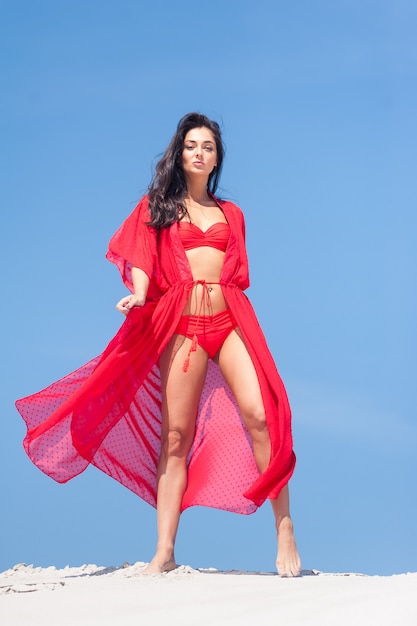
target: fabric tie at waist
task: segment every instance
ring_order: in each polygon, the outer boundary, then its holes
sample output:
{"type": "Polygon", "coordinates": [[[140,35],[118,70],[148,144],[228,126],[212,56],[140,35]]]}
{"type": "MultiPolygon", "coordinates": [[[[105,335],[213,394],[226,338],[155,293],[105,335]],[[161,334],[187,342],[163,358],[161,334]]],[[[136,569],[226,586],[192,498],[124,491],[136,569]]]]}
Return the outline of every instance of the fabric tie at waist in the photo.
{"type": "Polygon", "coordinates": [[[207,307],[209,313],[209,317],[212,318],[212,306],[210,293],[213,289],[209,286],[214,284],[219,285],[219,282],[210,282],[208,283],[204,280],[196,280],[191,285],[191,289],[200,285],[201,285],[203,289],[197,314],[197,322],[188,354],[183,365],[183,372],[187,372],[189,368],[191,353],[197,351],[198,339],[198,333],[202,315],[204,309],[207,307]]]}

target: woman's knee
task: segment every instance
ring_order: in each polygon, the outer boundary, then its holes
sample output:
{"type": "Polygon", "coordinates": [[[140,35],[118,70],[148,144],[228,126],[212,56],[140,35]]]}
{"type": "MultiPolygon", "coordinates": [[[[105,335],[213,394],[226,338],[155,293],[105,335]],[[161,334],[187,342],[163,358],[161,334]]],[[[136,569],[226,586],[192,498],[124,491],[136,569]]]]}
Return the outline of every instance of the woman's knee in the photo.
{"type": "Polygon", "coordinates": [[[268,435],[268,429],[264,407],[262,405],[251,407],[245,414],[245,422],[248,429],[252,437],[256,438],[263,437],[268,435]]]}
{"type": "Polygon", "coordinates": [[[171,427],[163,434],[161,444],[163,453],[168,457],[186,457],[191,447],[193,434],[186,430],[179,428],[171,427]]]}

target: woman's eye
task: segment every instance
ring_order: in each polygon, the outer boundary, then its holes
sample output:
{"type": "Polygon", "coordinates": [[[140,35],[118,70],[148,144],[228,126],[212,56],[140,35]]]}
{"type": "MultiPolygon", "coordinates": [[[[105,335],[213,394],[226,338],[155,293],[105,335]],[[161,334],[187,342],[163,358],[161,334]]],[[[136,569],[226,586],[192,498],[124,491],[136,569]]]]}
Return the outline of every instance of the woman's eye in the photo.
{"type": "Polygon", "coordinates": [[[213,147],[210,146],[206,146],[205,149],[210,152],[214,151],[213,150],[213,147]]]}

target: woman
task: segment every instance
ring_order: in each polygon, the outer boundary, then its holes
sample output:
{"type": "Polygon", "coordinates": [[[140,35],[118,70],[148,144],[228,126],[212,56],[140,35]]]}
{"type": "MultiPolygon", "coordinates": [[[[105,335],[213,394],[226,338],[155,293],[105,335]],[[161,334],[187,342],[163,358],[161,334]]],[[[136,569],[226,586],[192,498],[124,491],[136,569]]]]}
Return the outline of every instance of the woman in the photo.
{"type": "Polygon", "coordinates": [[[251,306],[243,292],[249,285],[242,212],[235,204],[217,200],[214,195],[222,167],[223,148],[218,125],[202,115],[193,112],[183,117],[167,150],[158,165],[149,191],[111,239],[107,258],[117,264],[124,281],[132,293],[120,300],[116,307],[128,317],[103,354],[43,391],[16,403],[28,426],[24,447],[35,464],[59,482],[65,482],[93,463],[157,508],[158,540],[155,556],[144,571],[153,574],[175,569],[174,545],[181,511],[192,505],[204,505],[242,513],[251,513],[269,497],[274,513],[278,539],[277,569],[281,576],[298,576],[301,567],[289,511],[288,481],[294,469],[289,406],[286,394],[251,306]]]}

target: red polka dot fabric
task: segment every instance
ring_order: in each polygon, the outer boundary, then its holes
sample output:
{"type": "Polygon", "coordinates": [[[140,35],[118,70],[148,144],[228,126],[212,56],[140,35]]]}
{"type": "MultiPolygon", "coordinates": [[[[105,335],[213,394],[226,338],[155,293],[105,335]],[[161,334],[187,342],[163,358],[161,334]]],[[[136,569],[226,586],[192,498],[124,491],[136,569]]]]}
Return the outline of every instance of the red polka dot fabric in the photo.
{"type": "MultiPolygon", "coordinates": [[[[76,441],[84,427],[88,411],[80,418],[80,406],[58,419],[55,410],[64,405],[94,371],[100,361],[98,357],[37,394],[18,401],[17,406],[27,423],[28,433],[23,444],[31,460],[44,472],[59,482],[66,482],[84,470],[90,463],[120,482],[150,504],[156,507],[156,471],[160,448],[161,412],[161,392],[158,366],[154,366],[142,385],[135,390],[129,404],[108,432],[96,430],[94,447],[88,453],[76,448],[76,441]]],[[[255,462],[249,436],[241,420],[237,405],[217,366],[210,360],[206,382],[201,398],[194,442],[188,458],[189,472],[188,486],[183,499],[182,509],[195,505],[207,506],[247,514],[257,509],[256,505],[242,495],[259,475],[255,462]]]]}
{"type": "MultiPolygon", "coordinates": [[[[145,306],[132,309],[118,332],[101,355],[38,393],[17,401],[16,405],[28,427],[24,443],[28,455],[41,470],[59,482],[66,482],[92,464],[117,480],[153,506],[156,502],[156,471],[160,448],[161,414],[161,389],[158,365],[160,356],[176,329],[194,283],[191,269],[175,224],[158,232],[149,226],[148,200],[145,196],[110,241],[107,257],[116,264],[126,285],[131,288],[131,266],[141,268],[151,279],[145,306]]],[[[249,284],[243,213],[234,203],[219,202],[230,227],[230,234],[220,278],[223,293],[255,368],[261,391],[271,443],[271,457],[267,469],[259,476],[247,431],[242,423],[238,408],[217,366],[210,362],[199,408],[195,438],[188,460],[188,486],[183,498],[182,509],[195,505],[204,505],[244,514],[251,513],[268,498],[276,498],[294,470],[295,458],[292,446],[291,413],[285,389],[252,307],[244,292],[249,284]]]]}

